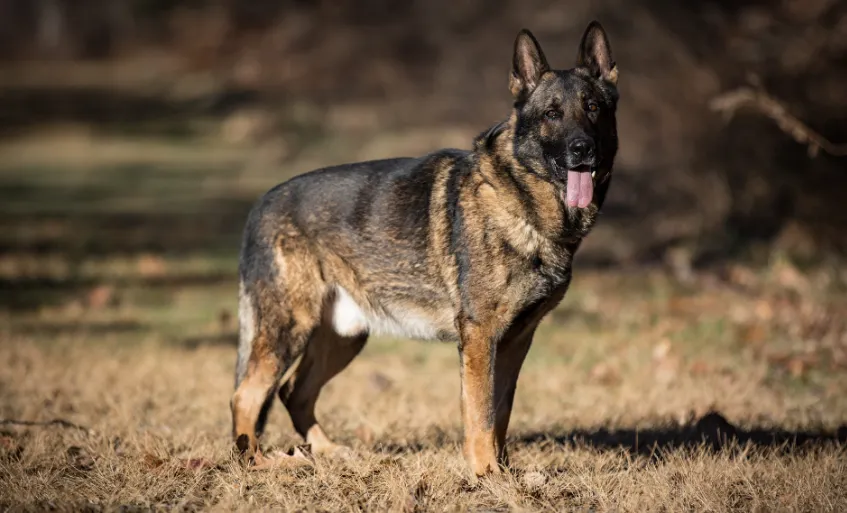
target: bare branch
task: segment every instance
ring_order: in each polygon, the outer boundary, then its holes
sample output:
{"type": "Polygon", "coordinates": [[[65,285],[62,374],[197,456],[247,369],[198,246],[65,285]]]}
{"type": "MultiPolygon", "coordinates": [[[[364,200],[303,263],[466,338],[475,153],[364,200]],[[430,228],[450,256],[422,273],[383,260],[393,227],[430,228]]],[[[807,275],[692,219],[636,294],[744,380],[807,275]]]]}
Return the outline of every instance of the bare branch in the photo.
{"type": "Polygon", "coordinates": [[[809,156],[814,158],[821,149],[832,156],[847,156],[847,144],[837,144],[833,143],[794,116],[789,113],[785,105],[760,88],[743,87],[713,98],[709,105],[711,110],[720,112],[729,119],[738,110],[745,107],[751,107],[775,121],[778,127],[799,143],[807,145],[809,156]]]}

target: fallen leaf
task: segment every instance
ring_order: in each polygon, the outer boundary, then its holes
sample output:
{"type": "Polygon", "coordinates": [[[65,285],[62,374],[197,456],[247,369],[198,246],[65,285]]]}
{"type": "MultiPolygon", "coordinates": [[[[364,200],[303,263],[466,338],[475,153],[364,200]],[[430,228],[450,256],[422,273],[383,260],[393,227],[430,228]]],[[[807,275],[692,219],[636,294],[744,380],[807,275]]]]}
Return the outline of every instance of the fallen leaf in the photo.
{"type": "Polygon", "coordinates": [[[418,504],[416,499],[413,494],[409,494],[405,498],[402,509],[403,513],[413,513],[418,511],[418,504]]]}
{"type": "Polygon", "coordinates": [[[847,350],[836,348],[833,352],[831,357],[830,366],[833,371],[840,370],[847,368],[847,350]]]}
{"type": "Polygon", "coordinates": [[[654,360],[658,361],[666,358],[669,354],[672,348],[671,343],[668,339],[664,339],[655,345],[653,351],[652,355],[654,360]]]}
{"type": "Polygon", "coordinates": [[[759,347],[767,338],[767,331],[764,325],[760,323],[754,323],[742,327],[739,333],[739,337],[744,343],[759,347]]]}
{"type": "Polygon", "coordinates": [[[232,315],[228,309],[222,309],[219,313],[219,323],[221,332],[226,332],[230,330],[232,321],[232,315]]]}
{"type": "Polygon", "coordinates": [[[143,463],[147,469],[156,469],[160,467],[164,464],[164,460],[154,455],[149,453],[145,453],[142,459],[143,463]]]}
{"type": "Polygon", "coordinates": [[[427,511],[427,494],[429,487],[425,479],[421,478],[415,486],[413,491],[410,492],[405,498],[402,510],[405,513],[413,513],[419,511],[427,511]]]}
{"type": "Polygon", "coordinates": [[[760,319],[764,321],[769,321],[773,318],[774,310],[772,306],[769,301],[763,299],[756,302],[754,309],[755,315],[760,319]]]}
{"type": "Polygon", "coordinates": [[[667,307],[670,314],[675,315],[686,315],[693,309],[690,299],[684,296],[671,296],[668,300],[667,307]]]}
{"type": "Polygon", "coordinates": [[[709,373],[711,369],[709,364],[705,360],[699,359],[690,364],[689,371],[692,375],[699,376],[705,375],[709,373]]]}
{"type": "Polygon", "coordinates": [[[3,459],[16,461],[20,460],[24,450],[22,446],[17,444],[13,437],[9,436],[2,436],[0,439],[0,453],[3,459]]]}
{"type": "Polygon", "coordinates": [[[0,438],[0,447],[4,450],[10,450],[16,445],[13,438],[10,436],[3,436],[1,437],[0,438]]]}
{"type": "Polygon", "coordinates": [[[89,455],[85,449],[77,446],[72,446],[67,449],[67,456],[70,465],[77,469],[86,471],[94,469],[95,464],[94,459],[89,455]]]}
{"type": "Polygon", "coordinates": [[[539,471],[527,471],[523,476],[522,481],[525,487],[529,490],[535,490],[539,489],[544,486],[547,482],[547,478],[545,474],[539,471]]]}
{"type": "Polygon", "coordinates": [[[384,391],[388,389],[393,385],[393,381],[385,375],[379,372],[373,372],[369,377],[369,381],[371,385],[376,391],[380,392],[384,391]]]}
{"type": "Polygon", "coordinates": [[[790,373],[792,377],[797,378],[801,378],[805,371],[805,362],[801,359],[795,358],[791,358],[788,362],[786,366],[790,373]]]}
{"type": "Polygon", "coordinates": [[[182,460],[180,466],[185,469],[189,470],[196,471],[214,468],[217,466],[214,462],[204,458],[192,458],[190,459],[182,460]]]}
{"type": "Polygon", "coordinates": [[[606,362],[599,362],[590,370],[589,375],[591,380],[597,383],[605,385],[613,385],[620,382],[620,372],[613,366],[606,362]]]}
{"type": "Polygon", "coordinates": [[[680,362],[678,358],[674,357],[665,357],[657,362],[654,371],[654,378],[658,383],[666,385],[675,380],[679,372],[680,362]]]}
{"type": "Polygon", "coordinates": [[[799,292],[806,291],[809,287],[809,280],[791,263],[784,259],[779,259],[774,265],[771,271],[776,282],[782,287],[799,292]]]}
{"type": "Polygon", "coordinates": [[[87,306],[92,309],[101,309],[109,306],[112,302],[114,295],[114,289],[108,285],[100,285],[95,287],[89,291],[86,300],[87,306]]]}
{"type": "Polygon", "coordinates": [[[773,365],[784,367],[787,372],[794,378],[800,378],[813,366],[817,363],[817,358],[813,355],[801,355],[786,353],[775,353],[768,356],[767,360],[773,365]]]}
{"type": "Polygon", "coordinates": [[[736,264],[729,267],[727,274],[728,280],[733,284],[748,288],[752,288],[756,286],[758,281],[758,278],[754,271],[748,267],[736,264]]]}
{"type": "Polygon", "coordinates": [[[138,273],[144,277],[159,277],[165,274],[166,270],[166,263],[162,258],[156,255],[147,254],[140,256],[137,262],[138,273]]]}
{"type": "Polygon", "coordinates": [[[125,455],[125,451],[123,442],[120,437],[115,437],[112,442],[112,447],[115,455],[120,457],[125,455]]]}
{"type": "Polygon", "coordinates": [[[693,256],[691,248],[681,246],[677,246],[666,251],[664,256],[666,264],[669,266],[675,278],[682,283],[692,283],[694,280],[694,275],[692,263],[693,256]]]}

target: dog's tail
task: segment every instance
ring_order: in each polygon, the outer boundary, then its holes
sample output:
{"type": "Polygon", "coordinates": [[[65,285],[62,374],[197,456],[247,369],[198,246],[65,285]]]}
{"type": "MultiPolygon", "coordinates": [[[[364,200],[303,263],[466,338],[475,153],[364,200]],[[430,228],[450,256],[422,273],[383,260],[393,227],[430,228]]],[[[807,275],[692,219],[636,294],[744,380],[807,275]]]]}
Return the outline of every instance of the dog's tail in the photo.
{"type": "Polygon", "coordinates": [[[238,345],[235,373],[235,384],[236,390],[247,375],[248,367],[254,343],[254,338],[258,335],[261,318],[260,306],[257,295],[257,275],[268,272],[268,264],[272,259],[271,250],[264,245],[256,243],[262,238],[258,236],[263,198],[251,210],[248,216],[242,236],[241,246],[238,265],[239,289],[238,294],[238,320],[239,324],[238,345]]]}
{"type": "Polygon", "coordinates": [[[243,278],[239,282],[239,297],[238,316],[239,326],[238,347],[235,374],[235,387],[237,388],[246,376],[248,363],[252,350],[253,340],[255,336],[257,327],[256,310],[253,303],[253,299],[247,290],[243,278]]]}
{"type": "MultiPolygon", "coordinates": [[[[248,290],[242,278],[239,282],[239,328],[238,347],[235,374],[235,388],[237,389],[246,376],[254,341],[258,328],[256,310],[254,299],[248,290]]],[[[298,367],[303,356],[301,351],[288,365],[285,372],[278,382],[285,383],[291,378],[298,367]]]]}

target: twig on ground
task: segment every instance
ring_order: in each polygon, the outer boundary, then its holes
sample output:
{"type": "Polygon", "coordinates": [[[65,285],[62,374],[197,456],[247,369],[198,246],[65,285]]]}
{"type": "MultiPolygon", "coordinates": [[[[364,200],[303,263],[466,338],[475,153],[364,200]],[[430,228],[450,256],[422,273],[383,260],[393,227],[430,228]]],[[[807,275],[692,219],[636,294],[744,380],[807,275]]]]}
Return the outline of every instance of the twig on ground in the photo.
{"type": "Polygon", "coordinates": [[[11,419],[0,419],[0,425],[11,425],[31,427],[47,427],[56,426],[60,427],[80,430],[90,434],[91,430],[88,428],[63,419],[53,419],[49,421],[30,421],[11,419]]]}
{"type": "Polygon", "coordinates": [[[760,87],[742,87],[713,98],[709,105],[711,110],[720,112],[728,118],[732,117],[736,111],[744,107],[751,107],[775,121],[778,127],[799,143],[807,145],[809,157],[815,157],[821,149],[832,156],[847,156],[847,144],[837,144],[830,141],[788,112],[787,107],[760,87]]]}

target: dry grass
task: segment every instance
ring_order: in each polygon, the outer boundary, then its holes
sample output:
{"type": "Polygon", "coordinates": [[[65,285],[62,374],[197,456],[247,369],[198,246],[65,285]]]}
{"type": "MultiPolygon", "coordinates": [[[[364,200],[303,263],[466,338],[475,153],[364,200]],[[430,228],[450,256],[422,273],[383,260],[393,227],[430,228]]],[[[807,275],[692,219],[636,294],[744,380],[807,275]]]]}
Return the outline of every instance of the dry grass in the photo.
{"type": "MultiPolygon", "coordinates": [[[[459,455],[458,365],[454,346],[374,339],[353,365],[327,386],[318,408],[328,431],[360,452],[355,461],[316,460],[311,467],[247,472],[231,459],[228,408],[233,372],[232,322],[219,313],[234,308],[233,283],[162,291],[139,286],[115,291],[121,301],[94,303],[90,294],[29,314],[4,317],[0,345],[0,418],[42,422],[60,418],[85,427],[0,424],[0,507],[16,510],[138,508],[426,511],[430,510],[761,511],[838,511],[847,508],[847,465],[843,445],[847,415],[844,323],[834,313],[844,304],[830,281],[781,266],[762,273],[734,268],[727,283],[705,275],[687,289],[660,273],[625,274],[578,272],[571,296],[543,325],[521,377],[511,436],[512,471],[471,486],[459,455]]],[[[286,450],[299,443],[281,406],[274,407],[264,443],[286,450]]]]}

